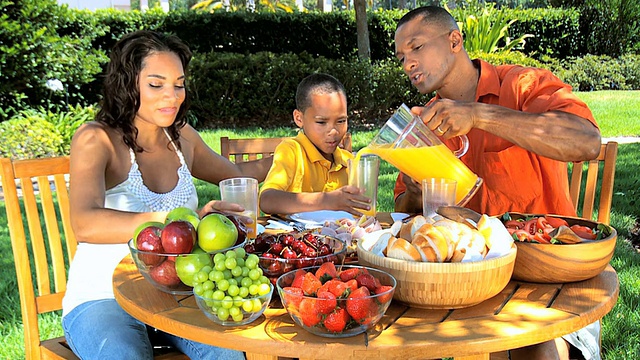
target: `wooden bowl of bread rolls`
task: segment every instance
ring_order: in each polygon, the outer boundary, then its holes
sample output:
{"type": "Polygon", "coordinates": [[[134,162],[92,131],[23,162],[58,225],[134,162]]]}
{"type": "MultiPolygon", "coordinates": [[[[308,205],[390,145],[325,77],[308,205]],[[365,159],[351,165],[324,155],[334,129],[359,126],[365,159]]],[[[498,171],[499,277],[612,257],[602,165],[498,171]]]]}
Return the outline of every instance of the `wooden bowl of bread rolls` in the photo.
{"type": "Polygon", "coordinates": [[[481,229],[437,216],[433,218],[417,216],[406,223],[394,223],[391,229],[380,232],[358,242],[358,258],[361,265],[377,268],[392,274],[398,280],[393,299],[414,307],[432,309],[452,309],[473,306],[498,294],[505,288],[511,278],[515,262],[517,249],[513,244],[513,240],[500,220],[494,219],[492,229],[486,221],[485,228],[481,229]]]}
{"type": "MultiPolygon", "coordinates": [[[[544,243],[524,241],[516,241],[515,243],[518,249],[513,276],[515,280],[540,283],[560,283],[581,281],[589,279],[601,273],[609,263],[614,253],[617,236],[617,232],[613,227],[590,220],[574,217],[512,213],[508,213],[510,219],[523,222],[543,216],[548,219],[549,217],[566,221],[567,227],[575,229],[574,225],[578,225],[578,235],[589,237],[589,234],[580,234],[580,227],[591,229],[592,234],[591,238],[579,238],[577,242],[571,239],[570,243],[560,243],[560,241],[552,241],[555,243],[544,243]]],[[[551,232],[553,239],[562,237],[551,232]]],[[[556,221],[550,219],[554,226],[556,221]]],[[[507,224],[504,215],[503,220],[507,224]]]]}

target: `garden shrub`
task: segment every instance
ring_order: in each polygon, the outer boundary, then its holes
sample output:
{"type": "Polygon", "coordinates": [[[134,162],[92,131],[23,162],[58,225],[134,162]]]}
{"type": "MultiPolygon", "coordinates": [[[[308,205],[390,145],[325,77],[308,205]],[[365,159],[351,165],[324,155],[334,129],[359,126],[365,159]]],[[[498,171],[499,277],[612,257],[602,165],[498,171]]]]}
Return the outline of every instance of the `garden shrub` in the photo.
{"type": "Polygon", "coordinates": [[[24,159],[55,156],[60,155],[59,151],[63,145],[63,141],[62,137],[57,131],[54,125],[43,118],[35,116],[23,117],[20,116],[7,121],[0,123],[0,136],[3,140],[0,143],[0,157],[6,157],[14,159],[24,159]]]}
{"type": "Polygon", "coordinates": [[[299,82],[308,75],[315,72],[329,73],[339,79],[345,85],[349,107],[350,124],[354,127],[370,125],[388,117],[390,110],[403,102],[414,104],[424,103],[425,98],[412,88],[409,81],[402,71],[397,61],[385,61],[377,63],[336,60],[320,57],[316,58],[306,54],[277,54],[266,52],[249,55],[211,52],[206,54],[197,54],[192,61],[189,78],[189,87],[192,97],[191,111],[198,120],[198,127],[241,127],[256,126],[269,128],[293,125],[291,114],[295,106],[295,93],[299,82]]]}
{"type": "Polygon", "coordinates": [[[106,61],[105,54],[92,47],[90,33],[100,26],[93,22],[78,28],[78,34],[60,35],[57,30],[70,22],[73,16],[66,7],[61,7],[53,0],[26,0],[16,1],[0,0],[0,66],[0,102],[4,110],[0,113],[0,121],[5,120],[25,106],[35,107],[44,105],[49,106],[64,106],[67,101],[74,102],[81,98],[80,86],[93,80],[96,74],[101,72],[100,64],[106,61]],[[51,79],[58,79],[65,85],[66,91],[53,91],[46,87],[46,82],[51,79]]]}
{"type": "Polygon", "coordinates": [[[617,59],[604,55],[588,55],[581,58],[571,58],[561,62],[561,66],[557,71],[558,76],[564,81],[571,85],[578,91],[619,90],[635,90],[640,89],[638,70],[640,67],[640,56],[629,54],[617,59]]]}

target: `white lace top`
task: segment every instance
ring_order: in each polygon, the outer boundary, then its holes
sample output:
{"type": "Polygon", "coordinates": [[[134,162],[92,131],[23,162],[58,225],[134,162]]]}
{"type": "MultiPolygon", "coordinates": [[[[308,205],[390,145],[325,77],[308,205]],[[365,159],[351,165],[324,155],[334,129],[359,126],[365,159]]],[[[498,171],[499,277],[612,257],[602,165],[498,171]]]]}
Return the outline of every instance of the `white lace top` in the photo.
{"type": "MultiPolygon", "coordinates": [[[[70,267],[66,293],[63,302],[63,317],[75,307],[85,302],[94,300],[114,298],[112,286],[112,275],[117,264],[129,253],[128,244],[101,244],[79,243],[72,263],[70,267]]],[[[166,193],[157,193],[150,190],[145,186],[133,150],[130,150],[132,164],[126,180],[105,192],[105,208],[134,212],[169,211],[174,208],[181,206],[197,209],[198,203],[197,195],[190,172],[184,160],[183,154],[171,140],[181,165],[178,171],[178,181],[174,189],[166,193]]]]}

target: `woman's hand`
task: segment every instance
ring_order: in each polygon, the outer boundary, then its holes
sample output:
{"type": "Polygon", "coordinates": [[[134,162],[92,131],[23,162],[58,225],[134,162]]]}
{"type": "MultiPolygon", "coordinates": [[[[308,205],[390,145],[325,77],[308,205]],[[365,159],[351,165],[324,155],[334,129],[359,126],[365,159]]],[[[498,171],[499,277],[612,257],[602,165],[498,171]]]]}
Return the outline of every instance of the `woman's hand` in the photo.
{"type": "Polygon", "coordinates": [[[217,200],[210,201],[197,212],[201,218],[209,213],[214,212],[221,213],[227,215],[234,215],[241,221],[245,224],[251,224],[254,222],[252,218],[240,214],[245,211],[244,207],[238,204],[226,201],[217,200]]]}

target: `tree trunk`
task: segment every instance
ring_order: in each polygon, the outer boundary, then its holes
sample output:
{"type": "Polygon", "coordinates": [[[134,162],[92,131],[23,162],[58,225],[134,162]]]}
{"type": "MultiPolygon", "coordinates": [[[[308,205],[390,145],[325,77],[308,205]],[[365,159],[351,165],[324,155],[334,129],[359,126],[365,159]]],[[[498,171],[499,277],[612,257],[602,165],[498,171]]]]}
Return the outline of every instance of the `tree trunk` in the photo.
{"type": "Polygon", "coordinates": [[[370,47],[368,27],[367,21],[366,6],[366,0],[354,0],[354,4],[357,28],[357,35],[358,55],[360,59],[370,59],[370,47]]]}

